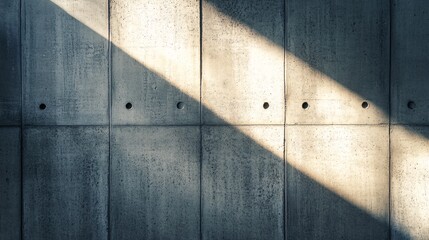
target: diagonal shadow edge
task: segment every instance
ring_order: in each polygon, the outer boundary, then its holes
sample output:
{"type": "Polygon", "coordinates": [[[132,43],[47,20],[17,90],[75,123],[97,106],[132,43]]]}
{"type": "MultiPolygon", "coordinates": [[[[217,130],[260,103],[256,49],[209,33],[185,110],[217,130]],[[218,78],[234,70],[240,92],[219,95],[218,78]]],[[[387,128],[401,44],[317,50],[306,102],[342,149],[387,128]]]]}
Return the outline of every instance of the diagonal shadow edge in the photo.
{"type": "MultiPolygon", "coordinates": [[[[363,215],[370,222],[375,224],[376,225],[383,225],[386,223],[380,223],[376,220],[372,219],[373,218],[366,213],[352,205],[343,199],[334,193],[331,192],[322,186],[317,183],[313,182],[309,177],[307,177],[298,170],[297,170],[290,166],[287,167],[288,171],[294,172],[295,174],[302,175],[302,178],[315,188],[321,190],[317,190],[317,192],[328,192],[324,194],[330,195],[332,194],[333,195],[329,198],[337,199],[335,201],[339,202],[340,205],[344,205],[348,208],[355,209],[350,211],[356,211],[358,216],[359,215],[363,215]]],[[[173,88],[174,88],[167,80],[162,78],[162,77],[155,73],[151,73],[157,76],[160,80],[165,82],[173,88]]],[[[118,48],[118,47],[112,44],[112,48],[118,48]]],[[[93,30],[88,29],[84,30],[89,32],[93,30]]],[[[129,56],[125,53],[123,52],[119,54],[123,54],[129,56]]],[[[224,124],[228,126],[229,124],[225,122],[224,124]]],[[[237,134],[242,134],[244,133],[237,132],[237,134]]],[[[86,28],[86,26],[82,26],[82,28],[86,28]]],[[[145,70],[150,71],[150,68],[145,70]]],[[[298,203],[291,203],[292,205],[298,203]]],[[[254,143],[254,144],[259,145],[258,143],[254,143]]],[[[122,50],[118,49],[118,52],[122,50]]],[[[282,161],[284,161],[281,159],[277,159],[282,161]]],[[[93,32],[92,34],[97,34],[93,32]]],[[[200,100],[196,100],[194,101],[198,101],[200,100]]],[[[179,91],[181,90],[176,90],[179,91]]],[[[206,110],[209,111],[211,110],[206,110]]]]}
{"type": "Polygon", "coordinates": [[[388,99],[389,93],[389,32],[384,29],[389,29],[389,1],[377,2],[370,1],[357,4],[353,10],[348,2],[323,2],[315,0],[304,1],[285,0],[284,15],[288,17],[285,23],[285,40],[276,36],[263,24],[259,23],[269,19],[268,15],[258,14],[258,10],[263,8],[263,3],[258,3],[239,1],[213,0],[204,0],[203,2],[213,7],[221,13],[248,27],[266,39],[286,51],[286,61],[289,55],[292,60],[297,59],[319,73],[331,79],[348,91],[370,101],[379,110],[383,113],[384,117],[383,123],[387,123],[389,116],[389,103],[388,99]],[[372,10],[375,4],[378,8],[379,16],[361,23],[358,19],[366,16],[365,7],[372,10]],[[341,48],[346,48],[354,52],[351,56],[344,56],[340,49],[338,53],[329,50],[332,44],[337,44],[341,48]],[[371,41],[379,43],[370,49],[366,49],[358,36],[357,32],[365,37],[367,43],[371,41]],[[343,19],[353,19],[357,26],[349,27],[343,19]],[[251,12],[258,17],[252,18],[242,12],[243,8],[251,12]],[[363,85],[359,75],[364,75],[368,78],[363,85]],[[352,60],[356,58],[365,59],[364,63],[352,60]],[[349,74],[343,69],[353,70],[354,74],[349,74]],[[386,97],[385,99],[374,97],[379,94],[386,97]],[[336,9],[335,14],[328,9],[336,9]],[[359,72],[361,68],[370,70],[359,72]],[[322,30],[330,31],[323,35],[322,30]],[[338,43],[332,40],[332,38],[338,39],[338,43]],[[360,31],[354,31],[354,27],[360,31]],[[308,18],[304,16],[314,16],[308,18]]]}

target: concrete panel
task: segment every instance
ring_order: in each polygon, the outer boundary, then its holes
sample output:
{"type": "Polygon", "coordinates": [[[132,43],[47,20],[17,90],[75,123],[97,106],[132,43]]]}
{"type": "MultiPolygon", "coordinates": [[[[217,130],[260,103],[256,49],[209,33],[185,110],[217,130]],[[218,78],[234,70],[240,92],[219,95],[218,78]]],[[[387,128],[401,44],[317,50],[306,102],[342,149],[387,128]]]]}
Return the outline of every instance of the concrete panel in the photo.
{"type": "Polygon", "coordinates": [[[107,127],[36,127],[24,129],[24,136],[23,187],[24,203],[24,239],[107,239],[108,181],[109,149],[109,136],[107,127]]]}
{"type": "Polygon", "coordinates": [[[113,128],[112,149],[112,192],[111,209],[112,239],[199,239],[200,229],[200,134],[199,127],[139,127],[124,126],[113,128]]]}
{"type": "Polygon", "coordinates": [[[85,125],[108,124],[108,42],[105,38],[108,30],[107,0],[79,1],[42,0],[38,1],[25,0],[23,8],[25,16],[23,21],[25,34],[23,38],[23,58],[24,96],[25,106],[24,118],[25,124],[36,125],[52,124],[73,125],[85,125]],[[89,17],[98,24],[98,33],[91,29],[83,23],[84,19],[89,17]],[[45,104],[45,110],[40,108],[41,104],[45,104]]]}
{"type": "Polygon", "coordinates": [[[9,125],[21,125],[21,90],[20,67],[20,30],[19,26],[20,22],[20,0],[13,0],[11,1],[0,1],[0,71],[1,75],[0,82],[0,125],[4,124],[9,125]]]}
{"type": "Polygon", "coordinates": [[[287,225],[288,239],[389,239],[389,159],[388,126],[288,126],[286,130],[287,162],[287,215],[287,225]]]}
{"type": "Polygon", "coordinates": [[[389,81],[389,1],[379,1],[367,0],[361,1],[311,0],[307,1],[295,0],[289,0],[287,6],[286,14],[287,18],[286,71],[287,92],[286,101],[286,120],[288,124],[367,124],[388,123],[389,81]]]}
{"type": "Polygon", "coordinates": [[[21,227],[21,178],[20,129],[18,128],[0,128],[0,208],[0,239],[5,240],[16,240],[20,239],[21,227]]]}
{"type": "Polygon", "coordinates": [[[427,124],[429,121],[429,91],[429,43],[429,3],[425,0],[394,0],[392,7],[392,93],[392,121],[395,123],[406,123],[427,124]]]}
{"type": "Polygon", "coordinates": [[[284,124],[284,0],[276,0],[263,1],[255,0],[241,0],[235,1],[211,0],[202,2],[203,6],[202,67],[202,102],[205,107],[203,111],[203,122],[209,124],[221,124],[225,122],[233,124],[284,124]]]}
{"type": "Polygon", "coordinates": [[[113,124],[162,124],[198,124],[200,120],[200,64],[199,1],[193,0],[184,0],[178,1],[170,0],[164,1],[150,0],[120,1],[114,0],[111,5],[112,64],[113,104],[113,124]],[[127,109],[127,103],[131,103],[133,108],[127,109]]]}
{"type": "Polygon", "coordinates": [[[250,126],[237,128],[233,127],[213,126],[215,127],[203,127],[202,192],[202,239],[284,239],[284,216],[283,211],[284,170],[283,151],[284,127],[270,126],[250,126]]]}
{"type": "Polygon", "coordinates": [[[392,239],[429,239],[429,183],[429,127],[415,127],[393,126],[391,132],[391,179],[391,191],[392,239]],[[410,236],[405,238],[399,234],[406,233],[410,236]]]}

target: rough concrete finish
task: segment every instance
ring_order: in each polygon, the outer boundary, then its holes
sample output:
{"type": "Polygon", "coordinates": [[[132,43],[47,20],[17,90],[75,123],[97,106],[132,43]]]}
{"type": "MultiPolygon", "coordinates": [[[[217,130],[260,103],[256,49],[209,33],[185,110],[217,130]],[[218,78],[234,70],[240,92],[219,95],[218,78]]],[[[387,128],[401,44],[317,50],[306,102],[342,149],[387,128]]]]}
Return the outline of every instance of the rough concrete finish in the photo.
{"type": "Polygon", "coordinates": [[[429,122],[429,66],[429,0],[370,0],[352,1],[330,0],[63,0],[0,0],[0,240],[39,239],[300,239],[429,239],[429,173],[428,153],[429,122]]]}
{"type": "Polygon", "coordinates": [[[12,128],[0,127],[0,204],[0,239],[5,240],[20,240],[21,218],[21,178],[20,129],[18,128],[12,128]]]}
{"type": "Polygon", "coordinates": [[[124,126],[122,127],[114,127],[112,142],[112,166],[111,211],[112,239],[199,239],[200,229],[200,132],[199,127],[152,127],[124,126]]]}
{"type": "Polygon", "coordinates": [[[392,7],[393,18],[392,19],[392,117],[393,123],[418,124],[427,124],[429,121],[429,56],[429,3],[425,0],[414,0],[410,1],[404,0],[394,0],[392,7]],[[414,102],[414,107],[409,105],[410,102],[414,102]]]}
{"type": "Polygon", "coordinates": [[[366,0],[362,1],[310,0],[306,1],[296,0],[289,0],[286,6],[287,25],[286,64],[286,81],[287,85],[286,108],[286,120],[288,124],[367,124],[388,123],[389,85],[389,0],[380,1],[366,0]],[[365,100],[370,106],[366,109],[361,106],[365,100]],[[303,109],[303,102],[309,103],[308,109],[303,109]]]}
{"type": "Polygon", "coordinates": [[[0,81],[0,125],[21,125],[21,90],[20,67],[20,31],[19,27],[20,17],[20,0],[12,0],[10,1],[0,1],[0,81]]]}
{"type": "Polygon", "coordinates": [[[429,179],[429,127],[419,127],[393,126],[391,132],[391,160],[392,174],[391,197],[392,231],[392,239],[398,240],[401,239],[429,239],[429,179]],[[409,238],[404,238],[399,234],[406,231],[410,236],[409,238]]]}
{"type": "Polygon", "coordinates": [[[112,65],[113,103],[113,124],[170,124],[181,125],[198,124],[200,120],[200,71],[199,40],[200,36],[199,29],[199,1],[191,0],[183,0],[179,1],[169,0],[165,1],[151,0],[121,1],[113,0],[111,5],[112,65]],[[132,109],[125,108],[127,103],[132,103],[132,109]],[[183,103],[183,108],[177,106],[183,103]]]}
{"type": "Polygon", "coordinates": [[[95,0],[89,7],[85,1],[56,1],[42,0],[38,1],[24,0],[23,10],[25,17],[23,21],[23,67],[25,111],[24,116],[25,124],[36,125],[58,124],[65,125],[85,125],[108,124],[108,41],[104,38],[73,17],[91,9],[92,21],[99,23],[103,32],[107,33],[108,28],[107,1],[103,0],[95,0]],[[52,2],[62,2],[64,10],[52,2]],[[46,109],[42,110],[38,108],[42,103],[46,105],[46,109]]]}
{"type": "Polygon", "coordinates": [[[202,2],[202,25],[203,29],[202,36],[202,103],[205,107],[203,111],[203,122],[209,124],[221,124],[226,122],[230,124],[284,124],[284,49],[283,45],[284,39],[284,0],[276,0],[263,1],[255,0],[241,0],[235,1],[211,0],[202,2]],[[268,108],[264,108],[264,103],[268,103],[268,108]],[[257,32],[254,28],[263,30],[257,32]]]}
{"type": "Polygon", "coordinates": [[[23,177],[24,213],[24,239],[107,239],[108,181],[109,147],[109,136],[107,127],[78,127],[43,127],[25,128],[24,133],[23,177]]]}
{"type": "Polygon", "coordinates": [[[283,188],[284,184],[283,135],[284,127],[259,126],[239,127],[240,128],[216,126],[217,127],[203,127],[202,166],[202,239],[284,239],[283,188]]]}
{"type": "Polygon", "coordinates": [[[287,188],[287,239],[388,239],[389,233],[389,159],[388,126],[288,126],[286,130],[287,188]]]}

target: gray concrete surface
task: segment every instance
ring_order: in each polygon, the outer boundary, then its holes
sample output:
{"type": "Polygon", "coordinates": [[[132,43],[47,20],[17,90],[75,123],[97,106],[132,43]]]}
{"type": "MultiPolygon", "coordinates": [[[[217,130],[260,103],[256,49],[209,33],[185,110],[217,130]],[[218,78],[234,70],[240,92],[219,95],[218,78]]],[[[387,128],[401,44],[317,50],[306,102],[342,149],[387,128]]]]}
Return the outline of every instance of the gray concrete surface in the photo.
{"type": "Polygon", "coordinates": [[[287,212],[287,239],[389,239],[389,141],[388,126],[343,126],[327,125],[311,126],[297,125],[286,127],[287,167],[286,194],[288,207],[287,212]]]}
{"type": "Polygon", "coordinates": [[[21,233],[21,156],[20,149],[21,151],[20,136],[20,128],[14,127],[0,127],[0,205],[0,239],[5,240],[15,240],[20,239],[21,233]]]}
{"type": "Polygon", "coordinates": [[[222,124],[226,122],[230,124],[284,124],[284,50],[283,46],[284,36],[284,1],[280,0],[261,1],[257,0],[236,1],[212,0],[202,2],[202,70],[202,103],[205,108],[203,112],[203,122],[207,124],[222,124]],[[254,27],[263,28],[263,37],[254,31],[254,27]],[[247,25],[240,21],[246,21],[247,25]]]}
{"type": "Polygon", "coordinates": [[[358,1],[328,1],[312,0],[306,1],[290,0],[286,6],[287,25],[286,64],[286,79],[287,85],[286,108],[286,120],[288,124],[369,124],[388,123],[389,105],[389,1],[374,1],[370,0],[358,1]],[[369,108],[361,107],[364,101],[368,102],[369,108]],[[302,106],[304,101],[310,105],[306,110],[302,106]]]}
{"type": "Polygon", "coordinates": [[[401,236],[401,232],[405,232],[409,233],[411,239],[429,239],[429,208],[428,204],[429,200],[429,155],[428,151],[429,147],[429,128],[420,126],[393,126],[391,132],[391,168],[392,180],[391,191],[392,239],[408,239],[401,236]]]}
{"type": "Polygon", "coordinates": [[[112,1],[111,21],[112,49],[113,120],[113,124],[178,125],[199,124],[200,120],[200,63],[199,1],[189,0],[176,1],[139,0],[135,1],[112,1]],[[131,109],[126,108],[127,103],[133,104],[131,109]]]}
{"type": "Polygon", "coordinates": [[[284,183],[284,162],[282,158],[283,150],[284,129],[281,125],[277,127],[263,126],[236,127],[230,126],[202,127],[202,227],[202,239],[284,239],[283,187],[284,183]],[[265,145],[259,145],[256,140],[265,145]]]}
{"type": "Polygon", "coordinates": [[[403,1],[405,0],[394,0],[392,7],[392,100],[392,120],[394,123],[415,124],[427,124],[429,120],[429,70],[428,66],[429,62],[429,30],[428,26],[429,22],[429,5],[427,1],[423,0],[403,1]]]}
{"type": "Polygon", "coordinates": [[[21,125],[21,81],[20,76],[21,72],[20,67],[20,31],[19,27],[20,17],[20,0],[12,0],[10,1],[0,1],[0,77],[0,125],[21,125]]]}
{"type": "Polygon", "coordinates": [[[426,83],[428,4],[423,0],[365,1],[286,1],[212,0],[198,1],[114,0],[110,2],[110,33],[108,27],[108,1],[13,0],[0,2],[0,124],[17,127],[0,129],[0,239],[18,239],[22,227],[25,239],[125,239],[132,238],[167,239],[388,239],[390,226],[392,239],[427,239],[427,141],[429,133],[425,127],[394,125],[388,141],[389,113],[391,109],[393,123],[426,125],[428,121],[426,83]],[[392,173],[391,226],[387,220],[389,203],[388,193],[389,142],[392,173]],[[21,122],[21,97],[24,98],[24,147],[20,147],[18,127],[21,122]],[[21,184],[19,148],[23,156],[23,190],[21,184]],[[22,220],[15,217],[20,214],[20,193],[24,199],[22,220]],[[111,35],[111,60],[107,39],[111,35]],[[309,109],[301,108],[304,101],[308,102],[309,109]],[[369,108],[361,107],[364,101],[368,102],[369,108]],[[19,41],[23,51],[20,59],[19,41]],[[159,125],[190,125],[177,127],[159,125]],[[129,101],[132,109],[125,108],[129,101]]]}
{"type": "Polygon", "coordinates": [[[428,27],[429,21],[429,4],[423,0],[404,1],[394,0],[392,7],[392,45],[391,114],[392,123],[399,124],[392,127],[390,140],[391,144],[391,225],[391,231],[392,239],[429,239],[429,209],[427,204],[429,200],[428,175],[429,167],[428,162],[429,132],[427,127],[417,125],[427,125],[429,120],[429,99],[428,95],[429,87],[429,70],[428,66],[429,60],[429,31],[428,27]],[[404,232],[408,233],[408,238],[400,235],[404,232]]]}
{"type": "MultiPolygon", "coordinates": [[[[65,10],[48,0],[35,1],[24,0],[23,11],[25,15],[22,24],[24,34],[22,38],[23,56],[24,100],[25,104],[24,119],[25,124],[34,125],[85,125],[108,124],[108,41],[91,30],[75,17],[85,10],[78,5],[84,5],[85,1],[65,3],[65,10]],[[39,107],[41,103],[47,105],[43,111],[39,107]]],[[[107,35],[108,28],[107,1],[97,0],[91,7],[93,21],[100,24],[103,32],[107,35]]]]}
{"type": "Polygon", "coordinates": [[[198,126],[172,127],[114,126],[112,138],[111,193],[111,227],[112,239],[199,239],[200,233],[200,130],[198,126]]]}
{"type": "Polygon", "coordinates": [[[107,239],[108,207],[108,178],[109,156],[109,140],[108,127],[66,126],[68,127],[31,127],[25,128],[23,138],[23,209],[24,213],[23,222],[23,239],[107,239]]]}

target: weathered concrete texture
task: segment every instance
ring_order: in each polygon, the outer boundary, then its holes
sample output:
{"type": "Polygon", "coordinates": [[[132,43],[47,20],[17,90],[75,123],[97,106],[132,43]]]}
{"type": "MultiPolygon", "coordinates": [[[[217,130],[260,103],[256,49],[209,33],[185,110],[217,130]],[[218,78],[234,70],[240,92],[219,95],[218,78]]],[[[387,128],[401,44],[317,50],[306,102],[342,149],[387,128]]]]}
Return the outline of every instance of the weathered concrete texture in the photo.
{"type": "Polygon", "coordinates": [[[37,1],[25,0],[23,8],[24,16],[23,57],[24,97],[25,105],[24,120],[26,124],[35,124],[40,125],[51,124],[74,125],[108,124],[108,41],[75,18],[91,10],[91,21],[96,22],[100,25],[98,30],[107,36],[108,25],[107,10],[107,0],[94,0],[91,5],[84,1],[55,1],[43,0],[37,1]],[[42,110],[38,108],[42,103],[46,105],[46,109],[42,110]],[[52,2],[62,4],[61,8],[52,2]]]}
{"type": "Polygon", "coordinates": [[[21,90],[20,67],[20,31],[19,27],[20,17],[20,0],[12,0],[10,1],[0,1],[0,71],[1,75],[0,80],[0,125],[21,125],[21,90]]]}
{"type": "Polygon", "coordinates": [[[24,239],[107,239],[108,181],[109,147],[109,140],[108,127],[75,127],[43,127],[25,128],[24,133],[23,189],[24,201],[24,239]]]}
{"type": "Polygon", "coordinates": [[[21,178],[20,129],[18,128],[5,128],[1,127],[0,130],[0,203],[0,239],[5,240],[16,240],[20,239],[21,219],[21,178]]]}
{"type": "Polygon", "coordinates": [[[111,225],[112,233],[112,239],[199,239],[200,229],[200,132],[199,127],[163,127],[124,126],[113,128],[112,149],[111,225]]]}
{"type": "Polygon", "coordinates": [[[286,130],[287,166],[286,195],[287,201],[287,239],[388,239],[389,233],[388,221],[389,217],[389,159],[388,126],[288,126],[286,130]]]}
{"type": "Polygon", "coordinates": [[[391,165],[392,169],[391,184],[392,239],[429,239],[429,169],[429,127],[415,127],[393,126],[391,132],[391,165]],[[411,238],[403,238],[399,233],[404,232],[409,234],[411,238]]]}
{"type": "Polygon", "coordinates": [[[287,85],[286,108],[286,120],[288,124],[372,124],[388,122],[389,82],[389,1],[380,1],[366,0],[362,1],[310,0],[306,1],[296,0],[289,0],[286,6],[287,10],[286,79],[287,85]],[[368,108],[361,107],[364,100],[369,104],[368,108]],[[308,109],[303,109],[303,102],[309,103],[308,109]]]}
{"type": "Polygon", "coordinates": [[[406,123],[427,124],[429,121],[429,56],[429,5],[427,0],[394,0],[392,7],[392,74],[392,121],[395,123],[406,123]]]}
{"type": "Polygon", "coordinates": [[[203,127],[202,190],[202,239],[284,239],[284,215],[283,204],[284,170],[283,151],[284,127],[256,126],[240,127],[215,126],[211,127],[203,127]]]}
{"type": "Polygon", "coordinates": [[[151,0],[119,1],[114,0],[111,4],[112,61],[113,109],[113,124],[187,124],[198,124],[200,120],[200,52],[199,47],[200,43],[199,22],[199,2],[194,0],[183,0],[179,1],[169,0],[165,1],[151,0]],[[132,103],[132,108],[127,110],[126,103],[132,103]]]}
{"type": "Polygon", "coordinates": [[[232,124],[284,124],[284,49],[283,45],[284,39],[284,0],[276,0],[263,1],[255,0],[240,0],[236,1],[212,0],[213,1],[203,1],[202,17],[203,32],[202,41],[202,102],[205,107],[203,111],[203,122],[210,124],[221,124],[226,122],[232,124]],[[252,28],[261,29],[260,33],[252,28]]]}

